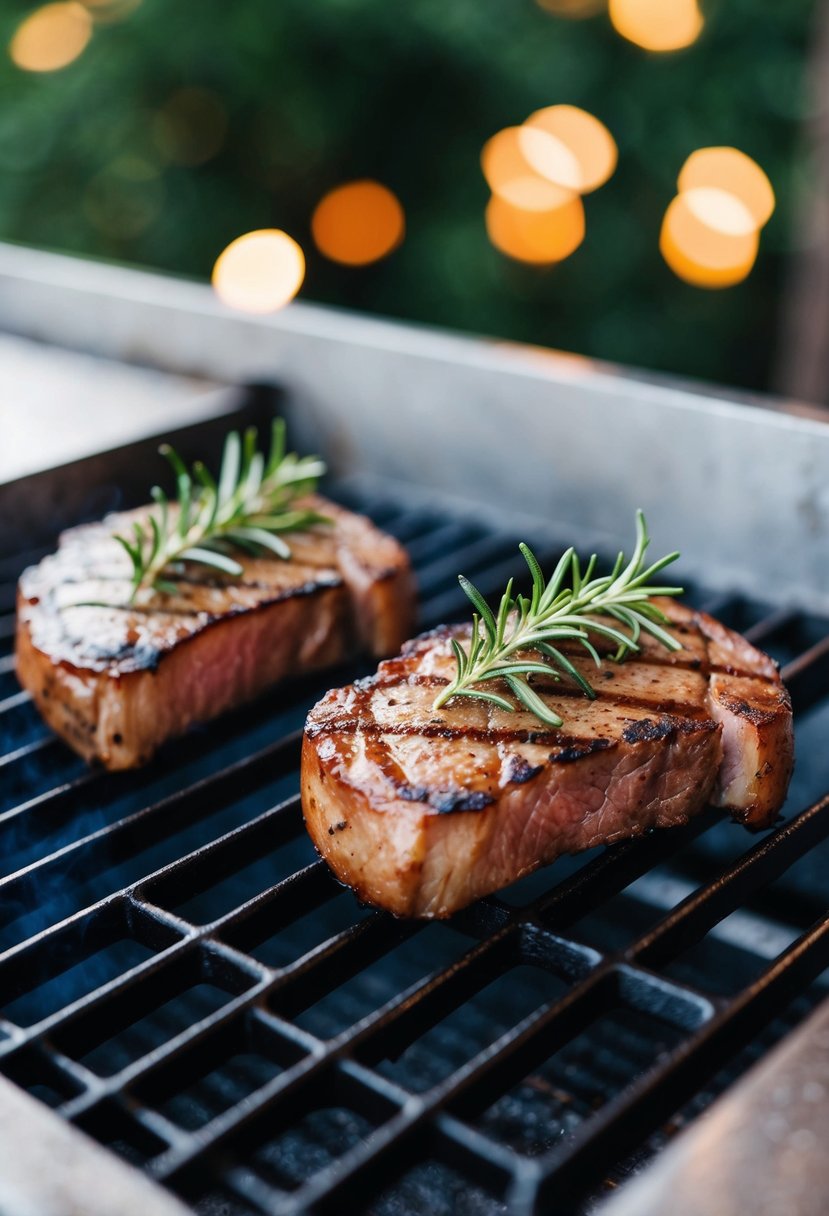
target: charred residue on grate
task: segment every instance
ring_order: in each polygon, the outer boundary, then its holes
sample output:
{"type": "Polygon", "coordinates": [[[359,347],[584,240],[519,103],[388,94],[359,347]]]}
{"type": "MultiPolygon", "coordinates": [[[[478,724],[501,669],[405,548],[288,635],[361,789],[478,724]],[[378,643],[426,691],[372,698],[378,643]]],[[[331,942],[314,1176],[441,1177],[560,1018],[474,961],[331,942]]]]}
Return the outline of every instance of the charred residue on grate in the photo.
{"type": "MultiPolygon", "coordinates": [[[[167,748],[152,767],[126,776],[89,771],[48,733],[13,680],[11,616],[0,618],[0,973],[0,1069],[18,1084],[181,1194],[201,1212],[364,1211],[390,1216],[423,1210],[527,1213],[565,1202],[575,1211],[605,1172],[621,1174],[660,1146],[675,1121],[692,1116],[750,1060],[749,1039],[762,1051],[802,1015],[823,989],[815,982],[829,961],[825,851],[829,825],[829,765],[821,745],[829,712],[829,621],[815,616],[694,590],[691,596],[783,662],[797,715],[799,762],[783,826],[756,839],[709,811],[682,829],[561,861],[438,926],[400,922],[361,906],[338,886],[309,847],[297,794],[300,728],[308,707],[329,686],[365,672],[358,664],[292,684],[167,748]]],[[[461,569],[490,596],[516,571],[515,539],[438,509],[401,510],[393,501],[351,495],[349,502],[406,542],[417,566],[424,628],[465,612],[455,575],[461,569]]],[[[18,561],[2,559],[0,610],[10,613],[18,561]]],[[[556,556],[556,545],[531,536],[546,563],[556,556]]]]}

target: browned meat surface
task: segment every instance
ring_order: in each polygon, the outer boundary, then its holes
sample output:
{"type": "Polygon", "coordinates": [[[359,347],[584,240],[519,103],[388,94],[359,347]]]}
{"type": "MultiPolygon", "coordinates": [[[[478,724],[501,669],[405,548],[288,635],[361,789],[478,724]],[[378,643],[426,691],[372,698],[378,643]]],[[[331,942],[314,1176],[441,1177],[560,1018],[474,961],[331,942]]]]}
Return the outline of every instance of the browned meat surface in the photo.
{"type": "Polygon", "coordinates": [[[227,577],[210,568],[189,563],[174,595],[142,591],[138,604],[127,607],[88,606],[88,600],[123,605],[129,596],[130,561],[111,533],[127,531],[136,513],[112,516],[98,524],[76,528],[62,535],[58,551],[24,573],[18,590],[17,673],[49,725],[87,760],[96,759],[112,770],[144,764],[162,742],[259,694],[281,678],[332,664],[362,648],[378,656],[396,651],[412,630],[413,585],[408,557],[395,540],[379,531],[366,519],[318,498],[312,503],[335,522],[290,537],[292,560],[237,556],[245,571],[240,579],[227,577]]]}
{"type": "Polygon", "coordinates": [[[606,659],[598,672],[584,652],[570,654],[599,694],[591,702],[574,685],[536,679],[533,686],[566,722],[559,731],[546,727],[526,711],[511,713],[486,703],[456,699],[436,713],[431,703],[454,669],[449,642],[452,635],[466,640],[469,627],[443,628],[414,640],[369,679],[328,693],[308,717],[302,759],[303,808],[309,833],[337,876],[367,901],[404,916],[443,917],[563,855],[685,822],[709,803],[725,807],[752,828],[770,824],[783,803],[793,764],[791,702],[772,661],[739,636],[706,615],[665,600],[662,605],[683,648],[674,654],[644,637],[641,652],[619,665],[606,659]]]}

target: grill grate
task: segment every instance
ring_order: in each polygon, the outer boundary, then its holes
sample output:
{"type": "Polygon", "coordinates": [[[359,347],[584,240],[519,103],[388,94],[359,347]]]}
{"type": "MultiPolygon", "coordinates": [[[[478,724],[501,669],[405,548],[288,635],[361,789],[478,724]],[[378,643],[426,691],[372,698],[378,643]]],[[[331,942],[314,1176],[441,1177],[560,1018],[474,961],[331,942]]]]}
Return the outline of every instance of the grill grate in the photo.
{"type": "MultiPolygon", "coordinates": [[[[0,879],[0,1071],[209,1214],[364,1210],[390,1216],[430,1207],[434,1212],[573,1211],[588,1201],[597,1179],[645,1156],[684,1103],[701,1103],[701,1087],[799,995],[798,1017],[822,991],[815,982],[829,963],[829,887],[809,877],[822,867],[806,854],[829,836],[829,776],[819,753],[802,762],[788,807],[800,812],[757,841],[709,811],[683,828],[562,862],[457,915],[449,925],[415,926],[362,908],[331,877],[304,834],[297,791],[301,723],[309,705],[329,686],[363,673],[356,667],[298,682],[169,748],[151,768],[126,776],[91,772],[49,735],[15,682],[11,665],[12,619],[0,618],[0,848],[6,876],[0,879]],[[739,979],[723,992],[723,973],[739,979]]],[[[454,575],[462,568],[489,594],[515,569],[515,538],[491,533],[480,524],[363,495],[352,502],[406,542],[418,570],[424,628],[463,611],[454,575]]],[[[784,661],[802,740],[825,732],[829,673],[829,621],[727,597],[709,603],[698,589],[691,596],[784,661]]],[[[10,614],[20,558],[0,563],[0,610],[10,614]]],[[[547,563],[557,555],[549,540],[537,545],[547,563]]]]}

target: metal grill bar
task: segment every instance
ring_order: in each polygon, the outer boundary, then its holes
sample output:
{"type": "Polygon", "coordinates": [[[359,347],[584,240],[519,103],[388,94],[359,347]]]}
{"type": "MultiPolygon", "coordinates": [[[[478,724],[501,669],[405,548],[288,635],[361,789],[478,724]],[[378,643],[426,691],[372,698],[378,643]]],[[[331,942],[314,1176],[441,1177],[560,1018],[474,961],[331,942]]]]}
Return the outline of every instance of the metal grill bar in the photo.
{"type": "MultiPolygon", "coordinates": [[[[829,798],[824,798],[756,844],[620,949],[602,950],[565,931],[613,898],[626,898],[650,867],[676,863],[722,819],[710,810],[679,830],[605,850],[527,902],[490,898],[453,918],[453,931],[467,940],[454,962],[434,967],[330,1038],[302,1026],[303,1013],[377,963],[428,937],[428,930],[374,913],[300,949],[294,960],[275,965],[258,954],[276,924],[289,927],[343,898],[324,864],[289,853],[304,844],[298,796],[268,798],[280,781],[296,782],[299,734],[282,728],[276,739],[183,784],[176,777],[205,746],[193,738],[131,781],[127,810],[121,778],[86,771],[49,785],[29,795],[0,813],[0,833],[23,863],[0,880],[0,932],[7,931],[0,969],[8,1020],[0,1023],[0,1070],[23,1086],[55,1090],[63,1115],[104,1140],[115,1133],[143,1148],[151,1174],[185,1196],[196,1196],[211,1176],[252,1212],[342,1211],[428,1156],[447,1162],[522,1215],[574,1203],[601,1170],[642,1141],[736,1050],[829,963],[829,915],[805,932],[753,981],[729,999],[664,973],[667,965],[829,836],[829,798]],[[565,1143],[533,1160],[482,1131],[475,1121],[545,1061],[616,1009],[656,1020],[679,1035],[678,1043],[579,1125],[565,1143]],[[539,970],[564,987],[561,995],[520,1016],[439,1082],[415,1094],[383,1074],[382,1062],[406,1055],[422,1036],[480,999],[492,982],[524,966],[539,970]],[[289,1183],[254,1154],[279,1132],[335,1100],[368,1124],[369,1132],[302,1181],[289,1183]],[[234,1051],[253,1054],[277,1072],[191,1131],[165,1112],[164,1101],[234,1051]],[[52,979],[126,940],[149,953],[44,1013],[14,1014],[15,1006],[52,979]],[[214,892],[260,860],[287,849],[285,875],[249,892],[232,886],[229,910],[219,907],[214,892]],[[205,840],[144,872],[139,861],[149,849],[192,832],[209,831],[205,840]],[[70,879],[62,901],[33,929],[17,915],[37,904],[38,892],[70,879]],[[106,1054],[106,1044],[154,1017],[164,1028],[130,1040],[123,1056],[106,1054]],[[162,1022],[169,1003],[204,989],[186,1024],[162,1022]],[[247,808],[231,829],[211,834],[208,826],[237,804],[247,808]],[[175,788],[142,802],[163,776],[175,788]],[[203,918],[186,909],[201,898],[211,911],[203,918]],[[92,799],[102,820],[83,825],[92,799]],[[90,886],[70,876],[91,874],[90,886]]],[[[461,568],[490,595],[515,571],[515,543],[474,523],[376,501],[357,504],[406,541],[417,564],[425,627],[463,611],[455,574],[461,568]]],[[[829,623],[820,637],[796,610],[756,611],[729,595],[706,607],[740,623],[753,641],[794,655],[783,670],[799,719],[821,706],[829,680],[829,623]]],[[[0,762],[11,771],[65,755],[50,736],[26,738],[27,697],[1,686],[0,723],[15,722],[11,744],[0,762]]],[[[285,722],[285,694],[234,716],[222,729],[222,745],[245,742],[257,717],[285,722]]],[[[292,706],[310,703],[334,676],[289,690],[292,706]]],[[[11,618],[0,621],[0,638],[12,638],[11,618]]],[[[11,675],[9,655],[0,658],[0,676],[11,675]]]]}

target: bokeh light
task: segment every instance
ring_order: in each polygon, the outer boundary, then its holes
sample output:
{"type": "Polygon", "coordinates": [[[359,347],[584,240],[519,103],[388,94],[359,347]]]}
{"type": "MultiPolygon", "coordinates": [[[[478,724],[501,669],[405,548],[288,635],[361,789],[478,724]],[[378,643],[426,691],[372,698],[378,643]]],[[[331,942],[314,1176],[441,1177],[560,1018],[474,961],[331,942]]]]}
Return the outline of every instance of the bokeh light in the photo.
{"type": "Polygon", "coordinates": [[[585,214],[580,195],[601,186],[614,171],[617,160],[616,144],[606,127],[590,113],[570,105],[554,105],[535,112],[519,127],[508,127],[496,133],[484,146],[481,157],[482,170],[492,192],[485,218],[488,236],[495,247],[512,258],[532,264],[547,265],[563,260],[576,250],[585,236],[585,214]]]}
{"type": "Polygon", "coordinates": [[[749,210],[740,200],[726,191],[714,188],[702,187],[682,192],[673,199],[665,214],[660,235],[660,249],[666,262],[680,278],[696,286],[712,288],[721,288],[735,285],[747,277],[755,262],[759,244],[757,227],[749,210]]]}
{"type": "Polygon", "coordinates": [[[688,211],[701,223],[712,230],[728,236],[740,236],[757,231],[757,225],[750,211],[741,200],[728,191],[714,187],[699,187],[683,192],[688,211]]]}
{"type": "Polygon", "coordinates": [[[516,260],[537,265],[549,265],[567,258],[575,251],[584,239],[585,231],[584,209],[580,196],[573,194],[560,206],[548,211],[527,210],[513,205],[498,194],[493,194],[487,206],[485,220],[488,235],[492,243],[499,251],[516,260]]]}
{"type": "Polygon", "coordinates": [[[45,4],[33,12],[22,21],[14,33],[9,46],[10,57],[17,67],[30,72],[51,72],[66,67],[79,57],[88,44],[92,31],[92,20],[88,11],[82,4],[70,1],[45,4]]]}
{"type": "Polygon", "coordinates": [[[527,120],[524,127],[525,136],[531,132],[542,132],[553,138],[560,147],[565,148],[577,166],[574,180],[562,183],[570,185],[580,193],[593,191],[606,182],[615,170],[618,158],[617,146],[610,132],[600,121],[587,111],[571,105],[554,105],[536,111],[527,120]]]}
{"type": "Polygon", "coordinates": [[[553,210],[568,201],[577,188],[581,173],[578,160],[562,141],[540,130],[524,127],[508,127],[498,132],[486,142],[482,151],[481,164],[484,176],[492,191],[513,205],[528,210],[553,210]]]}
{"type": "Polygon", "coordinates": [[[264,229],[250,232],[239,237],[229,244],[220,255],[213,268],[212,281],[215,291],[225,304],[242,311],[261,314],[276,311],[294,298],[303,282],[305,273],[305,259],[301,246],[283,231],[274,229],[264,229]]]}
{"type": "Polygon", "coordinates": [[[736,148],[724,146],[698,149],[686,161],[679,175],[678,184],[680,192],[698,188],[713,187],[726,191],[738,198],[751,214],[757,227],[763,227],[774,211],[775,199],[773,188],[766,174],[754,160],[736,148]]]}
{"type": "Polygon", "coordinates": [[[312,234],[319,251],[333,261],[352,266],[361,266],[375,262],[389,254],[401,244],[405,234],[405,214],[401,204],[393,192],[379,182],[368,180],[358,180],[339,186],[324,196],[315,209],[311,221],[312,234]]]}
{"type": "Polygon", "coordinates": [[[612,24],[620,35],[644,49],[656,52],[670,52],[689,46],[697,39],[705,23],[697,0],[609,0],[609,14],[612,24]]]}

